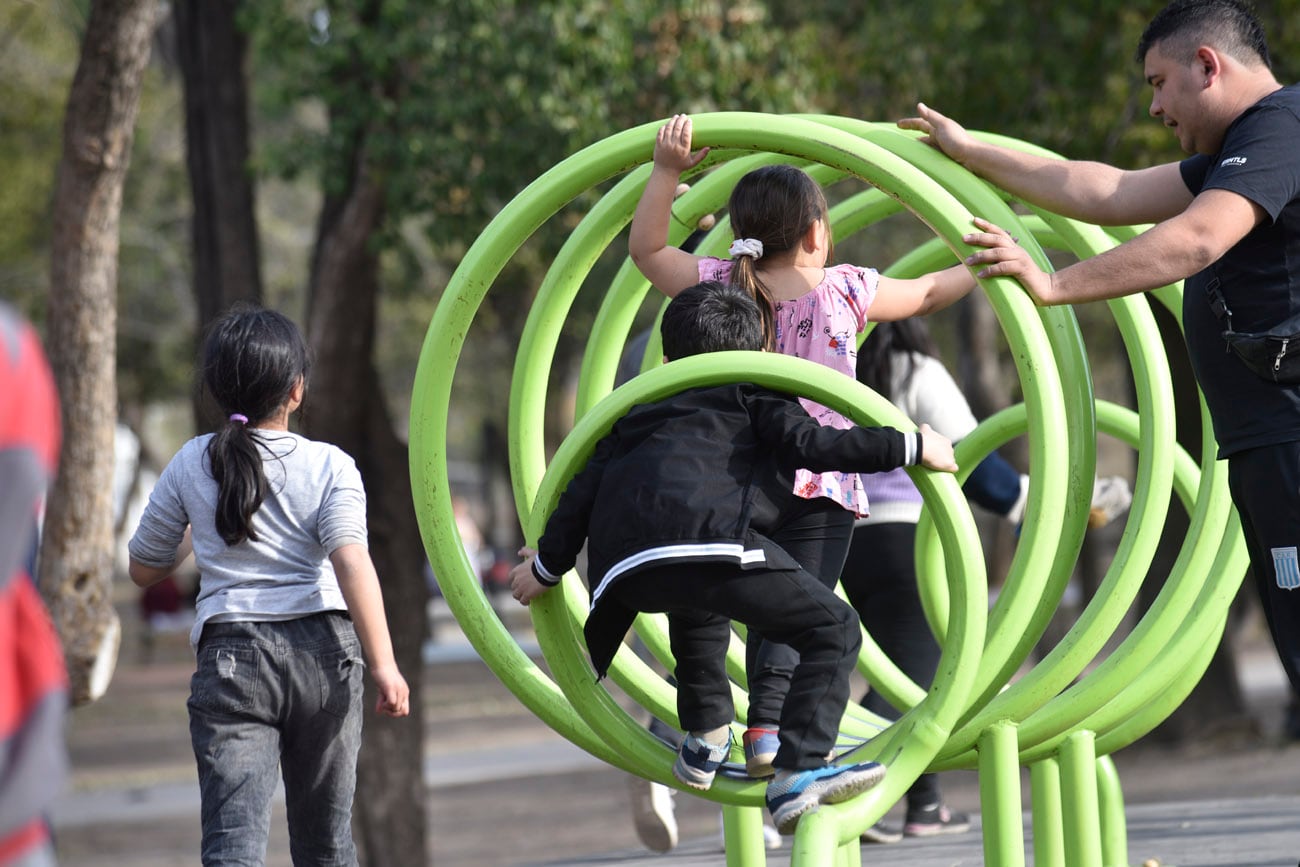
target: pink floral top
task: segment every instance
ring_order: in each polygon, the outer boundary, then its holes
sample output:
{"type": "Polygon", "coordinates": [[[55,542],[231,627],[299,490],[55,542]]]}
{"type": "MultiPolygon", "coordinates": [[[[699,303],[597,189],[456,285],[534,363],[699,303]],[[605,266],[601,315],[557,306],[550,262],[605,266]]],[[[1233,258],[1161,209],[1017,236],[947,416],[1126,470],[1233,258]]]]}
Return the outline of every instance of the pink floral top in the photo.
{"type": "MultiPolygon", "coordinates": [[[[821,363],[850,377],[856,377],[857,336],[866,326],[868,309],[876,293],[879,279],[876,270],[846,264],[826,268],[822,281],[808,293],[796,299],[777,303],[775,309],[776,343],[779,352],[821,363]]],[[[828,497],[861,517],[868,514],[866,497],[859,475],[855,473],[815,473],[801,468],[796,473],[795,493],[803,498],[828,497]]],[[[823,425],[845,430],[854,424],[841,414],[802,397],[800,402],[813,418],[823,425]]],[[[698,265],[700,279],[729,282],[732,261],[703,256],[698,265]]]]}

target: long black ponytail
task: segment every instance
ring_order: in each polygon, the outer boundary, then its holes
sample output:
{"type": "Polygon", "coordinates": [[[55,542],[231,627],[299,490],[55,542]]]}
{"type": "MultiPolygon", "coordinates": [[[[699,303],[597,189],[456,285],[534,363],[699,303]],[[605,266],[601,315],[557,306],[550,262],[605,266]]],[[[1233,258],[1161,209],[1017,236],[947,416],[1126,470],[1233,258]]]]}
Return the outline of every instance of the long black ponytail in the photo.
{"type": "Polygon", "coordinates": [[[916,316],[904,320],[876,323],[859,348],[856,365],[856,379],[888,399],[893,400],[892,387],[894,363],[903,363],[906,367],[905,381],[912,376],[915,363],[913,353],[939,358],[938,349],[924,321],[916,316]]]}
{"type": "Polygon", "coordinates": [[[218,485],[215,528],[228,546],[258,538],[251,519],[264,500],[267,490],[262,450],[250,426],[274,416],[289,399],[300,378],[305,386],[311,363],[306,344],[296,324],[277,311],[242,304],[212,323],[203,345],[201,357],[203,384],[226,418],[207,445],[207,456],[212,475],[218,485]]]}

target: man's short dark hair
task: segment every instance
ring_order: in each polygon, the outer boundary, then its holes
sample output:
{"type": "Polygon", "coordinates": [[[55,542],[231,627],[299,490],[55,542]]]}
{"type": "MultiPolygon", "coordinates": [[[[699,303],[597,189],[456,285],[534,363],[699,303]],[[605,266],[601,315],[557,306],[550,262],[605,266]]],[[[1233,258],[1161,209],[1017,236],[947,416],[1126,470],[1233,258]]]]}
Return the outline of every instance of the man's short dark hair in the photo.
{"type": "Polygon", "coordinates": [[[734,350],[761,350],[765,348],[762,315],[756,301],[741,288],[715,281],[705,281],[687,288],[671,300],[662,317],[661,331],[664,354],[670,361],[707,352],[734,350]]]}
{"type": "Polygon", "coordinates": [[[1200,45],[1209,45],[1249,66],[1259,61],[1271,69],[1271,60],[1262,26],[1249,5],[1239,0],[1175,0],[1158,13],[1147,26],[1139,40],[1135,59],[1143,64],[1150,49],[1160,44],[1162,54],[1182,63],[1190,63],[1200,45]]]}

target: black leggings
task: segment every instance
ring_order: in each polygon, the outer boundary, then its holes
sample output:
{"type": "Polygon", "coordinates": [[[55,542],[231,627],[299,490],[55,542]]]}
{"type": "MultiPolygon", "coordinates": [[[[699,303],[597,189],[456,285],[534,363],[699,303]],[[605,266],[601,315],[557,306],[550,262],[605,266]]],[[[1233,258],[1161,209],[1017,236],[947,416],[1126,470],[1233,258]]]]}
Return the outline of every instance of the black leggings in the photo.
{"type": "MultiPolygon", "coordinates": [[[[849,549],[855,515],[830,499],[817,498],[799,501],[787,512],[780,528],[768,536],[779,545],[807,572],[829,589],[833,589],[838,581],[849,549]]],[[[751,628],[747,634],[746,659],[749,706],[747,721],[749,727],[778,728],[783,704],[800,655],[788,645],[765,640],[761,630],[751,628]]]]}
{"type": "MultiPolygon", "coordinates": [[[[922,688],[928,688],[932,682],[942,652],[929,626],[921,600],[915,567],[914,548],[917,525],[913,522],[862,524],[855,528],[846,565],[841,580],[846,596],[857,611],[866,630],[898,668],[922,688]]],[[[909,806],[920,807],[940,802],[940,795],[936,774],[923,774],[908,792],[909,806]]],[[[876,691],[869,691],[861,703],[863,707],[887,719],[897,719],[900,713],[876,691]]]]}

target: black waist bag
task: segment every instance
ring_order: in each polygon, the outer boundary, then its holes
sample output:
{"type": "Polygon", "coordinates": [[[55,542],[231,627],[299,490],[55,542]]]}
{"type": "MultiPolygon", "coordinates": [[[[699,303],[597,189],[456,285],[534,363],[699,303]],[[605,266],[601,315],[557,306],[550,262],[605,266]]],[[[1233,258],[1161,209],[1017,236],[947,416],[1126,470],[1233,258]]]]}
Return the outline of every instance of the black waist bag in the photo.
{"type": "Polygon", "coordinates": [[[1219,288],[1220,282],[1216,276],[1207,285],[1206,290],[1212,310],[1225,327],[1222,335],[1228,347],[1252,373],[1267,381],[1285,385],[1300,385],[1300,315],[1293,316],[1266,332],[1240,332],[1233,330],[1230,311],[1219,288]]]}
{"type": "Polygon", "coordinates": [[[1268,381],[1289,385],[1300,384],[1300,317],[1267,332],[1259,333],[1246,333],[1227,330],[1222,335],[1228,346],[1254,374],[1268,381]]]}

